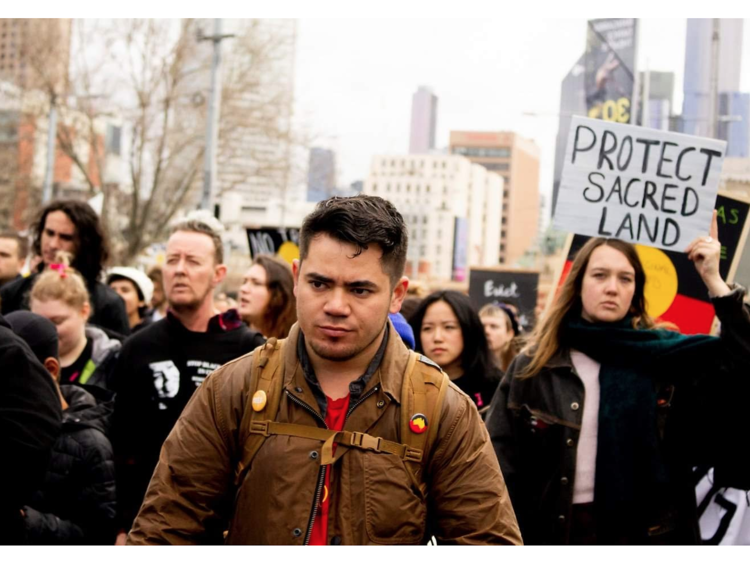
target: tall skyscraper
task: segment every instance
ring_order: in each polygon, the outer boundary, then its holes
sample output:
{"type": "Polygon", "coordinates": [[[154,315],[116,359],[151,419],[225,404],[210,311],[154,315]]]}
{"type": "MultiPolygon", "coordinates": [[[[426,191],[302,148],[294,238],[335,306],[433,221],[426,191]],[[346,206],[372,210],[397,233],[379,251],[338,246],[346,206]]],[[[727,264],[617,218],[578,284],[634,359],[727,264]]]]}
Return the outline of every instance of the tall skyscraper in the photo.
{"type": "Polygon", "coordinates": [[[331,196],[336,186],[336,176],[335,153],[331,150],[314,146],[310,151],[308,174],[307,193],[307,202],[319,202],[331,196]]]}
{"type": "Polygon", "coordinates": [[[491,171],[499,173],[505,179],[501,215],[501,227],[500,242],[498,250],[500,263],[512,265],[532,247],[538,236],[539,194],[539,147],[532,141],[521,137],[511,132],[484,132],[450,131],[450,153],[461,155],[491,171]]]}
{"type": "Polygon", "coordinates": [[[558,194],[564,159],[564,155],[572,116],[576,115],[587,116],[587,109],[585,95],[585,54],[583,54],[569,71],[561,83],[559,120],[558,131],[556,139],[555,160],[553,182],[552,203],[550,209],[550,216],[554,215],[554,211],[558,194]]]}
{"type": "Polygon", "coordinates": [[[639,117],[638,121],[642,126],[662,130],[670,130],[673,101],[674,85],[674,73],[668,72],[650,71],[648,74],[649,83],[648,88],[649,93],[648,108],[648,114],[645,120],[643,118],[645,79],[646,73],[642,72],[640,74],[639,82],[641,90],[639,97],[641,101],[639,105],[639,117]]]}
{"type": "MultiPolygon", "coordinates": [[[[712,53],[713,19],[687,19],[687,26],[684,83],[684,95],[682,117],[682,132],[700,136],[710,136],[713,112],[710,106],[713,58],[712,53]]],[[[740,79],[743,25],[743,19],[719,19],[718,62],[718,93],[731,92],[738,92],[740,88],[740,79]]]]}
{"type": "Polygon", "coordinates": [[[435,138],[437,114],[437,105],[438,99],[428,87],[420,86],[417,91],[413,94],[412,101],[410,144],[409,154],[424,154],[435,148],[435,138]]]}
{"type": "Polygon", "coordinates": [[[750,157],[750,94],[734,92],[719,93],[719,115],[727,117],[718,124],[718,138],[727,141],[727,149],[725,157],[746,158],[750,157]]]}

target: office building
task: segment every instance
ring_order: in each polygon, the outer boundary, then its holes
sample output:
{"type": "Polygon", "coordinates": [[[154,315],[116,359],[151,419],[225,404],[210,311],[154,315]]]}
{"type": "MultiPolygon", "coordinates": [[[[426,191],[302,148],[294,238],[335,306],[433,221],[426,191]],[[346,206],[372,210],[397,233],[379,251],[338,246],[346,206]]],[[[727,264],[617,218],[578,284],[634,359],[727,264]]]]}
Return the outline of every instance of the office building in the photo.
{"type": "Polygon", "coordinates": [[[497,248],[500,242],[500,206],[502,199],[503,179],[498,175],[470,162],[466,157],[450,155],[383,155],[373,157],[370,172],[364,183],[363,193],[382,197],[392,202],[403,215],[409,228],[409,249],[406,274],[412,278],[422,279],[466,281],[470,266],[490,266],[498,264],[497,248]]]}
{"type": "Polygon", "coordinates": [[[511,132],[487,132],[453,131],[450,134],[450,153],[464,156],[474,163],[482,165],[485,169],[499,173],[504,179],[501,210],[501,231],[498,251],[499,263],[512,265],[533,246],[538,236],[539,196],[539,148],[534,142],[511,132]]]}

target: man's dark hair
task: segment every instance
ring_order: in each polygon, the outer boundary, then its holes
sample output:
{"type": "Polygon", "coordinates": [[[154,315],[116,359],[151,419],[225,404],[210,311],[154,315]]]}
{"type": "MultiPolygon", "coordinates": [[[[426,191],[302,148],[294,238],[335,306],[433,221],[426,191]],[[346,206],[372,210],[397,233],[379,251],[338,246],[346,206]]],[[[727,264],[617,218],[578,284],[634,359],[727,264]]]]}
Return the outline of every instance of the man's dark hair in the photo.
{"type": "Polygon", "coordinates": [[[300,233],[300,262],[307,257],[311,241],[318,235],[325,234],[337,240],[355,245],[358,251],[351,257],[359,256],[371,244],[378,244],[382,251],[381,266],[390,278],[392,287],[398,282],[404,271],[408,242],[408,232],[402,216],[391,203],[377,196],[358,195],[353,197],[332,197],[318,203],[314,211],[305,218],[300,233]]]}
{"type": "Polygon", "coordinates": [[[79,272],[89,284],[97,281],[110,256],[108,244],[98,215],[87,203],[74,200],[58,200],[50,203],[41,210],[39,217],[33,228],[34,236],[33,248],[35,253],[41,257],[41,240],[47,216],[51,213],[57,211],[63,211],[77,228],[74,237],[75,251],[71,266],[79,272]]]}
{"type": "Polygon", "coordinates": [[[0,239],[11,239],[17,241],[17,250],[19,259],[25,259],[28,254],[28,248],[29,246],[27,238],[21,235],[14,231],[5,231],[0,233],[0,239]]]}

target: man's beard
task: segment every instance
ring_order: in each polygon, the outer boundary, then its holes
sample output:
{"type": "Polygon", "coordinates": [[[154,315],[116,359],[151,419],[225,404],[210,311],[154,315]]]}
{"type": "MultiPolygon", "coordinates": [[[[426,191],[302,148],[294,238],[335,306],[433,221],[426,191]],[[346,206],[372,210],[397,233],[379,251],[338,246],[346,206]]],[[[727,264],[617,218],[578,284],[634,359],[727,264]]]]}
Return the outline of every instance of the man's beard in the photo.
{"type": "Polygon", "coordinates": [[[373,342],[379,338],[382,338],[384,330],[381,330],[369,341],[361,345],[352,344],[347,348],[340,349],[338,353],[330,353],[325,345],[320,345],[313,339],[308,339],[309,345],[318,357],[322,359],[334,362],[345,362],[355,357],[370,346],[373,342]]]}
{"type": "Polygon", "coordinates": [[[207,298],[211,298],[212,289],[209,287],[201,297],[197,297],[187,302],[173,302],[168,299],[169,308],[178,313],[192,313],[199,309],[203,304],[207,298]]]}

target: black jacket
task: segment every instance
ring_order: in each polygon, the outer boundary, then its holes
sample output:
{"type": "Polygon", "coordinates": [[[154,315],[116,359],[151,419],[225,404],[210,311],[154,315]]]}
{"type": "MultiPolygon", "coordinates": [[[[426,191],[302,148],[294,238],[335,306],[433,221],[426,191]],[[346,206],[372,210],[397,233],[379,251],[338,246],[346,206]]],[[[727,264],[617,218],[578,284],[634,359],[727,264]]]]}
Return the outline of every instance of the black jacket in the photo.
{"type": "Polygon", "coordinates": [[[41,484],[53,444],[60,432],[61,422],[61,405],[51,376],[38,361],[26,343],[12,332],[6,320],[0,316],[0,459],[0,544],[19,544],[23,542],[20,509],[30,498],[35,489],[41,484]]]}
{"type": "Polygon", "coordinates": [[[69,406],[63,413],[62,433],[55,444],[43,485],[24,508],[27,540],[30,544],[114,544],[116,536],[116,500],[114,460],[112,448],[107,435],[114,403],[110,401],[98,402],[92,394],[77,385],[61,385],[61,391],[69,406]]]}
{"type": "MultiPolygon", "coordinates": [[[[112,331],[116,333],[126,335],[131,334],[127,314],[123,301],[116,292],[101,282],[96,281],[92,283],[87,283],[90,295],[92,311],[89,319],[89,323],[112,331]]],[[[0,290],[2,313],[6,314],[18,310],[29,310],[29,294],[39,273],[37,272],[29,276],[18,279],[3,286],[0,290]]]]}
{"type": "Polygon", "coordinates": [[[128,530],[139,509],[158,459],[162,445],[194,392],[211,372],[228,362],[250,352],[266,341],[262,335],[249,329],[238,318],[228,329],[222,329],[214,316],[207,332],[192,332],[185,328],[176,317],[170,314],[165,318],[133,334],[121,348],[114,376],[116,396],[114,442],[118,463],[118,495],[123,527],[128,530]]]}
{"type": "MultiPolygon", "coordinates": [[[[706,357],[702,365],[675,365],[675,372],[663,373],[664,379],[655,381],[657,392],[656,414],[658,443],[668,470],[669,484],[661,496],[642,508],[650,524],[647,533],[652,543],[699,544],[700,536],[698,531],[692,468],[698,465],[716,466],[716,476],[728,486],[750,488],[750,467],[736,458],[736,444],[746,439],[747,422],[742,419],[750,389],[750,314],[742,302],[743,292],[735,291],[728,296],[713,300],[717,315],[722,322],[722,340],[727,353],[718,357],[706,357]]],[[[525,544],[568,544],[570,539],[577,446],[585,404],[584,387],[572,364],[569,349],[561,349],[536,376],[526,379],[516,378],[530,362],[528,355],[520,354],[510,366],[493,399],[487,419],[488,428],[517,516],[525,544]]]]}

